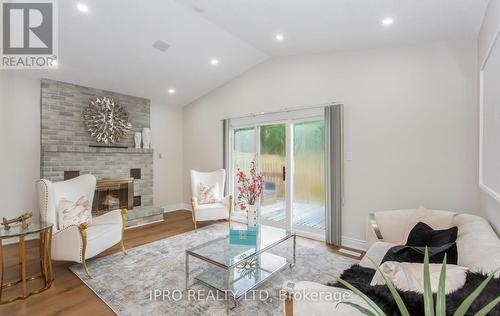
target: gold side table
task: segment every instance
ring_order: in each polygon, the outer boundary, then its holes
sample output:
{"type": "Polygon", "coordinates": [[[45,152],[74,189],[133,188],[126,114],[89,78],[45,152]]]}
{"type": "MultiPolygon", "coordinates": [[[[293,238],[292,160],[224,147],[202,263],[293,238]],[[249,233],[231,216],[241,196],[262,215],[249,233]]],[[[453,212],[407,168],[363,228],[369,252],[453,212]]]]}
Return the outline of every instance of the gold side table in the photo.
{"type": "Polygon", "coordinates": [[[32,295],[42,292],[50,287],[54,279],[51,260],[51,251],[52,229],[53,224],[41,222],[42,223],[30,223],[28,228],[24,229],[20,225],[12,226],[8,231],[0,227],[0,305],[12,302],[17,300],[24,299],[32,295]],[[15,237],[19,237],[19,280],[4,284],[4,277],[5,269],[2,240],[15,237]],[[26,256],[25,237],[33,234],[40,234],[39,248],[40,254],[40,265],[41,273],[34,276],[26,276],[26,256]],[[21,284],[21,295],[7,300],[3,299],[2,295],[5,289],[18,285],[21,284]],[[28,282],[38,279],[43,279],[43,287],[28,292],[28,282]]]}

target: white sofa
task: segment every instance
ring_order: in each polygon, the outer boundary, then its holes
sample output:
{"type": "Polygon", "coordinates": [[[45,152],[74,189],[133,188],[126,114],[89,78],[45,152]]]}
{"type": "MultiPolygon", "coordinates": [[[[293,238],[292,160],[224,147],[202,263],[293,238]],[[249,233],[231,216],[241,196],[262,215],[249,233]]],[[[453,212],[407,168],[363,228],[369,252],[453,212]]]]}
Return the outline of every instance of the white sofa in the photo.
{"type": "MultiPolygon", "coordinates": [[[[436,230],[454,226],[458,227],[457,245],[458,251],[458,265],[467,267],[472,271],[478,271],[488,273],[495,271],[500,265],[500,240],[487,221],[480,217],[468,214],[458,214],[446,211],[413,209],[407,210],[382,211],[372,214],[368,223],[366,232],[369,249],[359,264],[364,267],[374,268],[369,258],[379,265],[388,249],[398,244],[404,244],[409,230],[419,221],[425,222],[436,230]]],[[[292,300],[293,308],[293,315],[297,316],[342,315],[361,315],[357,310],[345,304],[329,301],[292,300]]],[[[295,283],[293,289],[286,289],[289,293],[298,292],[302,293],[315,292],[350,293],[351,297],[348,301],[354,302],[366,307],[365,303],[358,296],[347,290],[307,281],[295,283]]],[[[499,277],[500,272],[495,276],[499,277]]]]}

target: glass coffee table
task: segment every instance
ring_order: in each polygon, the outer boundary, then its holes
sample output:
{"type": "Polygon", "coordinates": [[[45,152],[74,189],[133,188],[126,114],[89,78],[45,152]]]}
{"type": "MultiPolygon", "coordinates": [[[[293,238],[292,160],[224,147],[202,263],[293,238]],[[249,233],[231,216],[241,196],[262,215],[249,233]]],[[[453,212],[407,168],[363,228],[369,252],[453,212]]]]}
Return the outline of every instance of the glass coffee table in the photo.
{"type": "MultiPolygon", "coordinates": [[[[194,280],[224,293],[227,310],[231,309],[231,300],[237,307],[237,302],[248,292],[256,288],[276,273],[287,267],[295,266],[296,233],[282,229],[263,225],[258,225],[255,229],[255,234],[249,238],[240,238],[232,231],[230,236],[221,237],[186,250],[185,267],[186,291],[190,285],[189,257],[194,257],[204,261],[209,264],[203,271],[195,276],[194,280]],[[269,252],[273,248],[289,240],[293,239],[293,248],[291,260],[269,252]]],[[[239,234],[246,235],[245,230],[239,234]]],[[[243,227],[234,227],[238,230],[243,227]]]]}

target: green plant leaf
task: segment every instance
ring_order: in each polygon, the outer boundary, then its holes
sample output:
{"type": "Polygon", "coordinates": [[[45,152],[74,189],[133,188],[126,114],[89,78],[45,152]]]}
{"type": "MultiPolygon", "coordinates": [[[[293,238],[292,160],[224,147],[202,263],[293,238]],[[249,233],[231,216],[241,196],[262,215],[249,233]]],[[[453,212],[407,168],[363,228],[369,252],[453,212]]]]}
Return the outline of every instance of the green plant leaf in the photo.
{"type": "Polygon", "coordinates": [[[498,297],[489,303],[480,310],[473,316],[484,316],[488,314],[496,305],[500,303],[500,296],[498,296],[498,297]]]}
{"type": "Polygon", "coordinates": [[[381,275],[383,278],[393,297],[397,305],[402,316],[410,316],[410,314],[404,302],[397,291],[392,282],[385,274],[375,262],[370,258],[368,258],[372,263],[376,269],[381,275]]]}
{"type": "Polygon", "coordinates": [[[434,305],[433,301],[432,290],[430,281],[429,264],[429,260],[428,249],[429,248],[425,247],[424,264],[424,306],[425,316],[434,316],[434,305]]]}
{"type": "Polygon", "coordinates": [[[488,278],[483,281],[460,305],[455,312],[453,316],[462,316],[466,313],[470,306],[479,295],[486,286],[489,281],[494,277],[495,273],[499,271],[500,269],[497,269],[488,276],[488,278]]]}
{"type": "Polygon", "coordinates": [[[356,309],[362,313],[363,314],[369,316],[377,316],[377,314],[376,314],[370,310],[358,304],[350,302],[345,301],[337,303],[337,307],[340,304],[345,304],[350,306],[356,309]]]}
{"type": "Polygon", "coordinates": [[[349,283],[343,280],[339,277],[336,277],[336,280],[345,286],[354,293],[360,297],[375,311],[376,315],[380,316],[384,316],[386,315],[380,307],[367,296],[349,283]]]}
{"type": "Polygon", "coordinates": [[[447,257],[446,253],[445,253],[441,269],[438,288],[436,302],[436,316],[445,316],[446,314],[446,296],[445,292],[446,270],[447,257]]]}

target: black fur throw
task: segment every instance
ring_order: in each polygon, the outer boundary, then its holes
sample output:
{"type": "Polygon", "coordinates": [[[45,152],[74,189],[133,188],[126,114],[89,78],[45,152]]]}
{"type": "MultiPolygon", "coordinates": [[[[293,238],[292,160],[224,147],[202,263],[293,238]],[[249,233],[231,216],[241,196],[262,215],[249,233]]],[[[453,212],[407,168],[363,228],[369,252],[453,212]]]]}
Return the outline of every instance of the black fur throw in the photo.
{"type": "MultiPolygon", "coordinates": [[[[362,267],[356,264],[343,272],[341,278],[351,284],[362,292],[375,302],[387,315],[400,315],[398,307],[389,290],[385,285],[370,286],[371,281],[375,273],[374,269],[362,267]]],[[[488,277],[479,273],[467,272],[466,281],[462,288],[451,293],[446,296],[446,303],[447,315],[452,315],[467,296],[480,285],[481,282],[488,277]]],[[[473,315],[482,308],[500,295],[500,278],[493,278],[473,303],[465,315],[473,315]]],[[[424,306],[423,295],[409,291],[398,291],[406,306],[411,315],[424,315],[424,306]]],[[[498,304],[488,315],[500,316],[500,304],[498,304]]],[[[339,283],[328,283],[329,286],[346,288],[339,283]]],[[[436,296],[434,293],[434,304],[436,301],[436,296]]]]}

